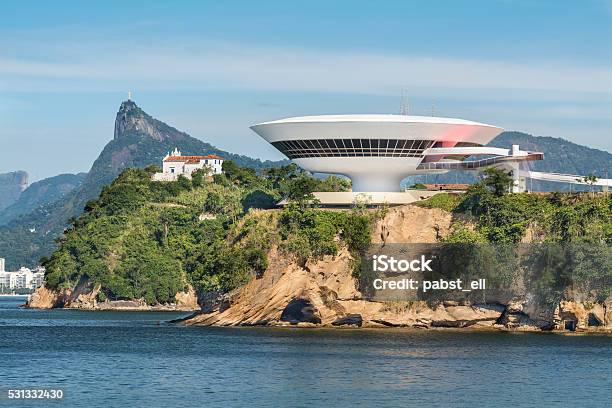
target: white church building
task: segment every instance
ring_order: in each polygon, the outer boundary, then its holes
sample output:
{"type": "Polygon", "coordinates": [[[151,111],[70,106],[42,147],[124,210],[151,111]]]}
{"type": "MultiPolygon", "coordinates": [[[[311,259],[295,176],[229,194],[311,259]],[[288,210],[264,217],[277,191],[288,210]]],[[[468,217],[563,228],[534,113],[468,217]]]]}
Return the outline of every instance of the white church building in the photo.
{"type": "Polygon", "coordinates": [[[207,175],[222,174],[222,164],[224,160],[219,156],[215,155],[199,156],[183,156],[179,150],[175,147],[174,151],[168,153],[164,158],[162,162],[162,172],[154,174],[152,178],[155,181],[176,181],[180,175],[190,179],[193,172],[200,169],[207,169],[207,175]]]}

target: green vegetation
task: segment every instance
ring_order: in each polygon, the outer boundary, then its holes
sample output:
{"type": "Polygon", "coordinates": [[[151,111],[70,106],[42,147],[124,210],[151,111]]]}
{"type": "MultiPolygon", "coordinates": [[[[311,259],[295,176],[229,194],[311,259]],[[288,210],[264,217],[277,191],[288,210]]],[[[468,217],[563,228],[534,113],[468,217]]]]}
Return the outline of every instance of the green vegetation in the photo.
{"type": "Polygon", "coordinates": [[[538,301],[554,309],[569,288],[600,301],[608,296],[612,287],[612,261],[610,247],[612,243],[612,200],[608,194],[511,194],[507,193],[512,178],[500,171],[488,171],[480,183],[473,185],[464,195],[439,194],[419,204],[424,207],[439,208],[459,214],[472,215],[476,227],[468,227],[465,223],[457,222],[451,227],[451,233],[442,239],[443,243],[457,246],[445,247],[442,255],[453,270],[466,271],[477,270],[481,276],[486,276],[487,281],[507,286],[514,282],[520,269],[525,270],[524,282],[537,296],[538,301]],[[455,250],[460,251],[454,256],[447,256],[455,250]],[[527,239],[529,244],[520,244],[527,239]],[[466,265],[456,265],[462,262],[466,265]]]}
{"type": "Polygon", "coordinates": [[[426,208],[439,208],[449,212],[454,212],[461,200],[461,195],[454,193],[439,193],[426,200],[417,203],[416,205],[426,208]]]}
{"type": "Polygon", "coordinates": [[[202,291],[228,291],[263,273],[268,266],[267,253],[274,246],[303,263],[307,258],[336,254],[343,245],[355,253],[364,250],[370,242],[371,216],[361,208],[345,212],[316,209],[311,192],[320,190],[347,189],[351,186],[342,178],[314,179],[292,165],[270,169],[260,176],[252,169],[240,167],[227,160],[223,166],[224,174],[207,181],[203,174],[196,174],[192,180],[181,178],[175,182],[151,182],[151,175],[158,170],[155,166],[126,170],[101,192],[99,199],[88,201],[83,215],[75,219],[61,240],[59,249],[43,262],[48,271],[45,283],[52,288],[72,288],[84,282],[102,285],[99,300],[144,298],[148,304],[171,302],[177,292],[190,285],[202,291]],[[263,211],[284,197],[291,197],[293,202],[282,210],[263,211]]]}
{"type": "Polygon", "coordinates": [[[487,243],[486,237],[481,233],[472,229],[468,228],[465,223],[459,222],[455,222],[451,227],[451,233],[442,239],[443,243],[454,244],[478,244],[487,243]]]}
{"type": "Polygon", "coordinates": [[[453,233],[471,240],[484,240],[490,243],[518,243],[524,238],[529,228],[531,235],[547,242],[573,243],[578,242],[588,242],[600,244],[612,244],[612,229],[611,216],[612,200],[608,194],[595,195],[558,193],[544,194],[507,194],[512,179],[506,173],[498,170],[485,171],[482,181],[473,185],[463,194],[440,193],[417,205],[428,208],[438,208],[459,214],[470,214],[476,221],[476,231],[469,232],[459,229],[453,233]],[[473,233],[479,234],[477,238],[472,235],[468,238],[466,234],[473,233]]]}
{"type": "Polygon", "coordinates": [[[480,184],[492,192],[495,196],[500,197],[507,193],[510,189],[512,185],[513,181],[512,176],[512,172],[507,172],[503,170],[491,167],[492,168],[486,168],[483,172],[483,178],[480,184]]]}

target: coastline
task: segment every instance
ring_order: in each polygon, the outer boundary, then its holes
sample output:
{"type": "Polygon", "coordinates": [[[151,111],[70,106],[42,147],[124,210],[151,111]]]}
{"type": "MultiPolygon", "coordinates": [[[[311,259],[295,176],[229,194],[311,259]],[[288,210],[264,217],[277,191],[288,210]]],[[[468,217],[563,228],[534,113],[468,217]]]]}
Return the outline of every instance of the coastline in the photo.
{"type": "Polygon", "coordinates": [[[578,336],[593,335],[612,336],[612,328],[608,327],[600,327],[594,328],[590,327],[577,329],[573,331],[561,329],[543,329],[533,326],[527,326],[509,327],[501,324],[483,325],[474,324],[460,327],[426,327],[419,325],[402,325],[392,326],[381,324],[372,323],[362,324],[361,326],[353,325],[342,325],[302,323],[293,324],[284,322],[279,324],[237,324],[233,325],[223,324],[202,324],[194,323],[192,319],[197,318],[202,313],[194,313],[194,314],[167,322],[170,324],[189,326],[214,327],[221,328],[244,328],[277,329],[295,330],[300,329],[312,330],[353,331],[363,331],[418,332],[464,332],[473,333],[477,332],[490,333],[496,332],[511,333],[545,333],[561,335],[574,335],[578,336]]]}
{"type": "Polygon", "coordinates": [[[180,307],[173,305],[155,305],[151,306],[147,305],[143,306],[121,306],[111,305],[99,307],[93,307],[89,308],[81,307],[73,307],[69,306],[65,307],[52,307],[54,308],[36,307],[29,306],[25,302],[20,308],[36,310],[72,310],[98,312],[106,312],[110,311],[125,312],[193,312],[197,309],[180,307]]]}
{"type": "MultiPolygon", "coordinates": [[[[455,327],[441,328],[443,327],[426,328],[407,326],[398,327],[380,326],[364,326],[360,327],[350,326],[331,326],[327,325],[323,326],[303,325],[258,325],[228,326],[218,325],[204,326],[202,327],[236,329],[286,330],[328,331],[355,332],[363,331],[370,332],[383,332],[406,333],[425,332],[448,333],[496,333],[519,334],[535,334],[550,335],[573,336],[597,336],[608,337],[612,336],[612,329],[598,330],[573,331],[565,330],[549,330],[510,328],[501,326],[489,327],[482,326],[476,327],[465,327],[461,328],[455,327]]],[[[177,325],[189,326],[182,323],[184,318],[169,321],[166,323],[177,325]]]]}
{"type": "MultiPolygon", "coordinates": [[[[451,292],[431,301],[416,297],[412,300],[392,301],[378,300],[361,291],[361,283],[355,273],[355,256],[346,245],[340,245],[334,255],[312,256],[300,261],[296,257],[286,256],[279,244],[273,244],[266,254],[266,269],[242,285],[228,292],[209,292],[197,293],[191,286],[176,295],[173,303],[149,306],[144,299],[102,301],[100,286],[85,281],[72,288],[57,290],[45,287],[39,288],[28,300],[26,307],[44,309],[60,308],[76,310],[157,311],[196,312],[170,323],[192,326],[227,327],[267,327],[294,328],[427,330],[533,332],[612,334],[612,297],[594,300],[586,291],[565,289],[562,296],[554,302],[543,302],[541,296],[526,285],[522,270],[517,273],[516,284],[507,290],[490,291],[486,299],[465,298],[451,292]]],[[[438,243],[441,237],[450,235],[458,219],[471,228],[475,228],[472,219],[440,209],[409,205],[391,208],[372,225],[371,244],[381,247],[408,242],[438,243]]],[[[273,210],[256,212],[249,215],[256,221],[263,221],[276,214],[273,210]]],[[[527,240],[534,233],[528,231],[527,240]]]]}
{"type": "Polygon", "coordinates": [[[186,291],[175,294],[175,302],[167,304],[148,305],[144,299],[122,300],[113,300],[97,301],[100,286],[92,287],[85,285],[73,291],[68,289],[60,291],[50,289],[44,286],[39,288],[32,294],[27,297],[25,304],[20,307],[24,308],[46,310],[54,309],[77,310],[104,311],[176,311],[193,312],[201,309],[197,301],[197,297],[193,288],[189,287],[186,291]]]}
{"type": "Polygon", "coordinates": [[[53,310],[99,312],[194,312],[186,316],[176,319],[166,321],[165,323],[180,326],[195,326],[219,328],[276,330],[341,331],[352,332],[350,331],[403,332],[414,332],[493,333],[497,332],[513,334],[534,333],[551,334],[569,336],[612,336],[612,328],[608,327],[586,328],[579,328],[573,331],[553,329],[547,330],[531,326],[508,327],[500,324],[485,325],[479,324],[473,324],[457,327],[425,327],[421,325],[401,325],[391,326],[378,323],[367,323],[360,326],[351,325],[316,324],[304,322],[293,324],[286,322],[259,324],[202,324],[194,323],[193,319],[207,315],[199,310],[183,308],[178,308],[174,305],[165,305],[129,307],[122,306],[90,308],[74,307],[42,308],[28,307],[26,303],[18,307],[39,310],[53,310]]]}

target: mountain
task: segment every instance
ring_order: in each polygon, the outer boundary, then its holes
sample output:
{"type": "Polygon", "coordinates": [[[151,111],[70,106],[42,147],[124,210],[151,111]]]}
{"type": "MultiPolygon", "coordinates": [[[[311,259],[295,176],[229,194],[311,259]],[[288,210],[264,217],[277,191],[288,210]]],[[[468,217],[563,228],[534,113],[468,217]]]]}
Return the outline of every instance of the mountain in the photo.
{"type": "Polygon", "coordinates": [[[100,191],[102,186],[109,184],[122,170],[128,167],[144,167],[151,164],[160,165],[163,158],[167,153],[177,147],[186,155],[198,155],[217,154],[227,160],[231,160],[240,166],[253,168],[257,170],[275,166],[282,162],[264,161],[224,151],[176,129],[159,120],[155,119],[146,113],[132,101],[128,100],[122,103],[116,117],[114,135],[114,139],[108,143],[94,163],[83,186],[87,200],[96,197],[100,191]]]}
{"type": "MultiPolygon", "coordinates": [[[[606,178],[612,176],[612,153],[577,144],[560,138],[538,136],[534,136],[521,132],[509,131],[502,133],[489,143],[490,146],[508,148],[514,144],[518,144],[523,150],[544,152],[544,160],[529,163],[531,170],[538,171],[583,175],[595,174],[599,177],[606,178]]],[[[469,172],[451,172],[441,175],[415,176],[404,179],[404,185],[411,185],[415,183],[471,183],[476,181],[476,174],[469,172]]],[[[533,181],[533,191],[568,191],[570,186],[563,183],[533,181]]],[[[589,190],[585,185],[577,189],[589,190]]],[[[571,188],[576,189],[576,185],[571,188]]]]}
{"type": "Polygon", "coordinates": [[[28,186],[28,174],[24,171],[17,171],[13,172],[0,174],[0,211],[16,202],[21,194],[28,186]]]}
{"type": "Polygon", "coordinates": [[[79,173],[77,174],[63,174],[56,176],[47,178],[31,184],[30,186],[21,193],[17,201],[0,211],[0,225],[3,225],[20,216],[31,212],[35,209],[42,206],[51,204],[66,197],[66,195],[82,184],[86,177],[86,173],[79,173]]]}
{"type": "Polygon", "coordinates": [[[56,246],[55,239],[60,237],[69,220],[81,214],[87,201],[96,198],[104,186],[110,184],[123,169],[130,167],[144,168],[149,165],[160,165],[164,155],[176,147],[187,155],[198,155],[217,154],[242,166],[259,170],[288,163],[288,161],[263,161],[246,156],[226,152],[176,129],[150,116],[132,101],[128,100],[122,103],[116,116],[113,139],[104,148],[93,164],[82,184],[60,200],[36,208],[31,212],[9,222],[0,228],[0,255],[6,259],[7,268],[16,268],[22,265],[34,266],[42,256],[48,256],[56,246]]]}

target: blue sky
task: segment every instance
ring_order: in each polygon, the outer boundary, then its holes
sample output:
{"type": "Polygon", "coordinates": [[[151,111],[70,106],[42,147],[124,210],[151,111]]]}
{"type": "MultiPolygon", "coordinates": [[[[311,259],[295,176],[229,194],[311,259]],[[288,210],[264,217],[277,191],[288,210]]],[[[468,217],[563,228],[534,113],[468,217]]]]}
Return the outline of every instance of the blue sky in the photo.
{"type": "Polygon", "coordinates": [[[274,160],[282,156],[247,128],[253,123],[296,115],[339,113],[398,113],[401,89],[407,89],[411,114],[435,115],[466,118],[533,134],[561,137],[604,150],[612,151],[612,1],[494,1],[197,1],[61,2],[26,1],[3,3],[0,15],[0,172],[24,169],[34,180],[66,172],[87,171],[105,144],[112,139],[114,116],[130,89],[134,99],[146,112],[222,149],[274,160]]]}

